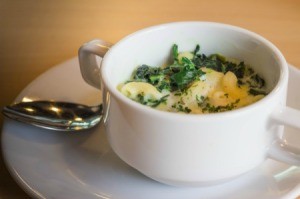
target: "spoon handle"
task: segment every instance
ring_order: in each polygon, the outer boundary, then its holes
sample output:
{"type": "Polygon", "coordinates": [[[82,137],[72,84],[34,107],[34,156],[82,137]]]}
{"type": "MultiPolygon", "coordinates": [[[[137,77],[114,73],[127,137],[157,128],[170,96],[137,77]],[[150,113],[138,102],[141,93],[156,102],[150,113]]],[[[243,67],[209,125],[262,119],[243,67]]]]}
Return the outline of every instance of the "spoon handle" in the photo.
{"type": "Polygon", "coordinates": [[[36,118],[36,117],[25,114],[22,113],[15,110],[10,106],[5,106],[2,112],[4,116],[13,120],[24,123],[43,128],[53,130],[60,130],[65,131],[66,127],[68,130],[68,126],[65,125],[65,124],[58,121],[51,121],[49,125],[49,123],[47,120],[40,118],[36,118]],[[57,124],[53,127],[52,127],[54,123],[57,124]]]}
{"type": "Polygon", "coordinates": [[[72,103],[62,102],[40,101],[35,101],[33,102],[22,102],[7,106],[4,107],[2,111],[3,115],[11,119],[28,124],[43,128],[52,130],[65,131],[71,131],[87,129],[92,127],[99,123],[102,118],[102,105],[97,106],[93,107],[89,107],[84,105],[80,105],[72,103]]]}

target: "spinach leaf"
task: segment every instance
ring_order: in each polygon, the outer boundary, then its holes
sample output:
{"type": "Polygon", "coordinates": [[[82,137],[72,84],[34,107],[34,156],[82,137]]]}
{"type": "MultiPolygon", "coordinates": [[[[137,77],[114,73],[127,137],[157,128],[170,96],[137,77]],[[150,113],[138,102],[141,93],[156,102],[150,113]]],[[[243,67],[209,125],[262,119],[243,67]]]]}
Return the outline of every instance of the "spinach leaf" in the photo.
{"type": "MultiPolygon", "coordinates": [[[[194,81],[199,79],[204,73],[200,68],[206,67],[225,74],[229,71],[233,72],[237,76],[238,80],[238,85],[242,85],[247,84],[251,88],[261,88],[265,85],[264,81],[258,74],[254,73],[253,69],[245,65],[243,61],[238,63],[234,63],[230,61],[227,61],[225,57],[219,54],[214,54],[207,56],[204,54],[199,53],[200,49],[200,45],[197,45],[193,53],[193,58],[191,59],[184,57],[180,60],[178,60],[178,45],[174,44],[171,49],[173,58],[173,63],[164,67],[154,67],[144,64],[138,67],[134,73],[132,79],[134,81],[140,81],[149,83],[153,85],[160,91],[165,90],[173,92],[179,90],[184,90],[190,86],[194,81]],[[250,77],[249,79],[244,79],[245,76],[250,77]]],[[[254,91],[249,91],[249,93],[257,93],[254,91]]]]}
{"type": "Polygon", "coordinates": [[[172,56],[173,54],[174,63],[177,62],[178,62],[178,45],[176,44],[174,44],[172,48],[172,56]]]}
{"type": "Polygon", "coordinates": [[[250,92],[248,93],[255,96],[258,95],[264,95],[268,94],[264,91],[256,89],[251,88],[248,92],[250,92]]]}

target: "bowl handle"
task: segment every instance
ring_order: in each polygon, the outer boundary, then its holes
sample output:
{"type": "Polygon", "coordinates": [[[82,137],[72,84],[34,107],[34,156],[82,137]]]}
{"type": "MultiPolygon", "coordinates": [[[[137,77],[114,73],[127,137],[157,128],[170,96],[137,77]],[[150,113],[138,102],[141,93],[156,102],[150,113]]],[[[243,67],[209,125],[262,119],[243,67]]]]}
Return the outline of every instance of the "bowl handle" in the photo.
{"type": "MultiPolygon", "coordinates": [[[[300,166],[300,148],[295,147],[287,144],[287,141],[284,140],[279,138],[274,142],[269,150],[269,157],[273,159],[293,165],[300,166]]],[[[298,133],[300,133],[300,111],[289,107],[283,107],[280,107],[274,111],[271,117],[276,123],[281,125],[288,126],[298,129],[299,129],[298,133]]]]}
{"type": "Polygon", "coordinates": [[[100,67],[96,60],[96,55],[100,57],[101,58],[103,58],[106,53],[110,48],[113,45],[110,43],[99,39],[95,39],[84,44],[79,48],[78,53],[79,63],[82,76],[85,81],[90,85],[96,88],[101,89],[100,68],[100,67]]]}

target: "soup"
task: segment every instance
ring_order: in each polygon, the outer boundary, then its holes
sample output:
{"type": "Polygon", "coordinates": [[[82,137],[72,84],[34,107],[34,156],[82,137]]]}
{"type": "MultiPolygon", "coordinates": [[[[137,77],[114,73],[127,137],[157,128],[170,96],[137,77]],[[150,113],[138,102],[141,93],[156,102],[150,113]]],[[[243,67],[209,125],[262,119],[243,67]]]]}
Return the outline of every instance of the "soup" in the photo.
{"type": "Polygon", "coordinates": [[[193,52],[179,52],[176,43],[172,48],[172,52],[170,56],[171,63],[168,63],[162,66],[151,66],[144,64],[137,67],[133,72],[131,78],[117,86],[120,92],[130,99],[147,106],[163,111],[196,114],[224,112],[246,106],[255,102],[263,98],[267,93],[265,87],[265,82],[263,78],[253,70],[251,66],[246,65],[243,61],[225,57],[219,54],[204,55],[200,53],[200,47],[198,44],[193,52]]]}

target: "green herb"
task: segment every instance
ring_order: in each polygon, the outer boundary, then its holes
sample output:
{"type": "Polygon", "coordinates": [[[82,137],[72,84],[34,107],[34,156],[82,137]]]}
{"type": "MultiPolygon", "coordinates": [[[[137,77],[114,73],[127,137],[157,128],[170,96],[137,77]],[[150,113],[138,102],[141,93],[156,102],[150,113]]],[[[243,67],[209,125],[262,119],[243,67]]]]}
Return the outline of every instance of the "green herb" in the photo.
{"type": "Polygon", "coordinates": [[[201,107],[204,102],[206,99],[205,97],[201,95],[202,96],[196,95],[196,100],[199,107],[201,107]]]}
{"type": "Polygon", "coordinates": [[[153,84],[154,85],[159,83],[164,77],[164,75],[162,74],[152,74],[154,75],[150,75],[149,79],[150,79],[151,84],[153,84]]]}
{"type": "MultiPolygon", "coordinates": [[[[265,84],[264,79],[254,72],[254,70],[248,66],[242,61],[240,62],[227,60],[226,57],[219,54],[212,54],[208,56],[200,53],[200,45],[196,45],[194,51],[192,51],[193,55],[192,59],[185,57],[179,60],[179,54],[178,45],[174,44],[171,49],[172,63],[164,67],[149,66],[144,64],[138,67],[134,72],[130,81],[145,82],[149,83],[156,87],[158,91],[173,92],[175,96],[188,95],[187,91],[194,82],[201,79],[205,73],[201,68],[209,68],[222,73],[225,74],[230,71],[234,73],[238,79],[238,86],[246,85],[250,87],[249,94],[252,95],[266,95],[267,93],[263,91],[265,84]]],[[[234,102],[224,106],[214,106],[209,103],[209,98],[197,95],[196,98],[198,106],[202,108],[203,112],[221,112],[234,109],[238,102],[234,102]]],[[[138,95],[136,101],[143,104],[153,107],[155,107],[166,101],[168,95],[165,96],[158,100],[149,99],[143,94],[138,95]]],[[[178,102],[171,106],[178,111],[188,113],[192,111],[182,103],[178,102]]],[[[228,93],[223,95],[228,98],[228,93]]]]}
{"type": "Polygon", "coordinates": [[[227,111],[232,110],[236,107],[240,100],[241,99],[238,99],[234,102],[231,103],[224,106],[215,106],[210,104],[209,101],[209,99],[210,98],[201,96],[201,98],[199,98],[196,96],[197,103],[200,108],[201,108],[204,113],[214,113],[227,111]]]}
{"type": "Polygon", "coordinates": [[[174,61],[174,62],[178,62],[178,45],[174,44],[172,48],[172,53],[174,61]]]}
{"type": "MultiPolygon", "coordinates": [[[[150,83],[156,87],[159,91],[166,90],[170,91],[183,90],[189,87],[193,81],[198,80],[201,75],[206,74],[202,70],[196,67],[194,62],[190,59],[183,57],[180,64],[178,58],[178,47],[175,43],[172,48],[173,62],[172,64],[163,68],[161,67],[151,67],[147,65],[142,65],[137,68],[132,77],[133,81],[139,81],[146,82],[150,83]]],[[[200,48],[198,44],[194,52],[194,54],[198,52],[200,48]]]]}
{"type": "Polygon", "coordinates": [[[194,70],[195,68],[195,66],[193,62],[191,62],[193,61],[185,57],[183,57],[181,61],[182,61],[183,65],[183,67],[187,69],[188,70],[194,70]]]}
{"type": "Polygon", "coordinates": [[[191,112],[191,108],[190,110],[188,107],[184,106],[180,103],[179,102],[174,104],[173,103],[172,108],[174,108],[179,112],[190,113],[191,112]]]}
{"type": "Polygon", "coordinates": [[[264,95],[268,94],[264,91],[256,89],[251,88],[248,92],[250,92],[248,93],[255,96],[258,95],[264,95]]]}
{"type": "Polygon", "coordinates": [[[251,80],[250,83],[250,87],[255,88],[260,88],[264,87],[265,83],[264,79],[263,79],[257,74],[253,75],[252,75],[250,79],[251,80]]]}
{"type": "Polygon", "coordinates": [[[160,67],[151,67],[145,64],[138,67],[133,74],[132,80],[135,81],[142,82],[146,82],[151,84],[155,86],[159,91],[166,90],[170,90],[170,83],[163,71],[160,67]]]}
{"type": "Polygon", "coordinates": [[[136,101],[144,105],[151,106],[151,107],[155,107],[162,103],[166,102],[167,98],[170,95],[166,95],[162,97],[159,99],[153,99],[145,97],[145,93],[141,92],[143,93],[139,93],[136,98],[136,101]]]}
{"type": "Polygon", "coordinates": [[[201,45],[197,44],[195,49],[193,53],[194,57],[197,55],[200,50],[200,46],[201,45]]]}
{"type": "Polygon", "coordinates": [[[204,74],[206,74],[201,70],[194,69],[190,69],[187,67],[182,67],[180,71],[171,75],[170,78],[172,88],[173,92],[175,90],[182,90],[188,87],[193,81],[198,80],[199,80],[199,76],[201,76],[204,74]]]}

